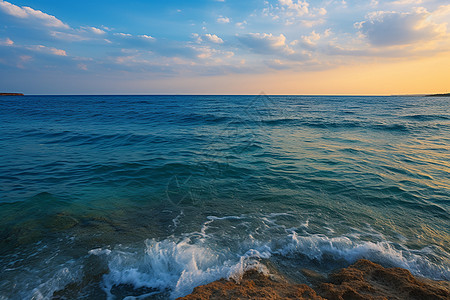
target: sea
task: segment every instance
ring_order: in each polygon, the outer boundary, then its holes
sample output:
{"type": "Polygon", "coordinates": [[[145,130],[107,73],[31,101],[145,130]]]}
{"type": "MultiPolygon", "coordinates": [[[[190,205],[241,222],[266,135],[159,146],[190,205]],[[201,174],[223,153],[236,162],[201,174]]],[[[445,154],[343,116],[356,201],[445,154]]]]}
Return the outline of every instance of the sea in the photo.
{"type": "Polygon", "coordinates": [[[437,280],[450,280],[450,97],[272,96],[263,94],[246,96],[189,96],[185,95],[137,96],[34,96],[0,97],[0,299],[172,299],[189,294],[195,287],[223,278],[239,279],[246,270],[255,268],[267,274],[279,274],[292,282],[309,284],[304,268],[325,275],[365,257],[386,267],[405,267],[415,275],[437,280]]]}

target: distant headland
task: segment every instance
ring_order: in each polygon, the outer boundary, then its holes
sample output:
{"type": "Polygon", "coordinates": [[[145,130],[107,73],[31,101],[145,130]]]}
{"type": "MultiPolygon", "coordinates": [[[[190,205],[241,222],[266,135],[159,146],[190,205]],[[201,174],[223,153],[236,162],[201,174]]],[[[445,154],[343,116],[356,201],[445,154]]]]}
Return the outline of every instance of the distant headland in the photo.
{"type": "Polygon", "coordinates": [[[426,95],[426,97],[450,97],[450,93],[446,93],[442,94],[434,94],[426,95]]]}
{"type": "Polygon", "coordinates": [[[450,97],[450,93],[442,93],[440,94],[394,94],[390,96],[408,97],[450,97]]]}
{"type": "Polygon", "coordinates": [[[22,93],[0,93],[0,96],[24,96],[24,94],[22,93]]]}

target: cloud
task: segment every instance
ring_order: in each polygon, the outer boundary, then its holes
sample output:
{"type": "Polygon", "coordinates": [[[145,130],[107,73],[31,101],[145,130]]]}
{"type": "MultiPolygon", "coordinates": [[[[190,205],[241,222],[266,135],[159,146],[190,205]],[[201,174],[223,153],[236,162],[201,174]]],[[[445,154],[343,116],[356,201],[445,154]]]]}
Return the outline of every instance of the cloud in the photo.
{"type": "Polygon", "coordinates": [[[286,43],[286,38],[282,33],[278,36],[272,34],[260,33],[249,33],[241,36],[237,36],[238,40],[254,52],[260,54],[282,54],[284,55],[289,54],[293,54],[294,52],[286,43]]]}
{"type": "Polygon", "coordinates": [[[65,50],[59,49],[53,47],[49,47],[41,45],[30,45],[32,46],[24,45],[18,45],[13,42],[10,38],[6,38],[5,40],[0,40],[0,45],[5,46],[13,46],[15,50],[18,50],[18,52],[23,52],[23,51],[27,52],[31,51],[33,52],[37,52],[49,54],[60,56],[67,56],[67,54],[65,50]]]}
{"type": "Polygon", "coordinates": [[[278,59],[274,59],[274,60],[265,61],[265,63],[269,68],[277,70],[286,70],[291,68],[292,66],[293,65],[289,62],[287,63],[282,61],[278,59]]]}
{"type": "MultiPolygon", "coordinates": [[[[311,1],[307,0],[278,0],[266,1],[257,9],[230,14],[223,11],[212,15],[212,22],[201,21],[211,19],[211,11],[205,11],[191,32],[199,32],[190,37],[172,34],[175,27],[158,31],[157,38],[152,36],[155,32],[138,31],[140,27],[127,23],[128,27],[114,22],[100,27],[100,23],[66,24],[50,15],[30,8],[19,6],[0,0],[0,23],[3,27],[3,34],[0,38],[0,62],[12,68],[19,66],[35,70],[62,70],[76,74],[88,73],[109,74],[114,71],[132,73],[144,72],[166,76],[174,76],[180,74],[206,74],[210,75],[253,72],[262,73],[270,69],[300,71],[377,61],[391,61],[431,56],[450,50],[444,23],[449,21],[450,4],[439,4],[439,0],[421,0],[431,13],[422,8],[412,8],[419,0],[403,0],[381,1],[376,9],[370,6],[371,0],[354,6],[348,1],[349,11],[343,11],[344,0],[311,1]],[[357,30],[348,28],[349,20],[360,21],[356,25],[357,30]],[[266,8],[265,18],[261,18],[261,8],[266,8]],[[368,12],[376,10],[392,10],[396,11],[368,12]],[[334,31],[324,30],[331,27],[334,31]],[[27,45],[19,45],[25,41],[27,45]]],[[[176,22],[186,22],[183,20],[170,20],[176,22]]]]}
{"type": "Polygon", "coordinates": [[[62,28],[69,29],[70,27],[66,24],[65,24],[60,20],[53,16],[42,12],[43,11],[36,10],[32,8],[24,6],[20,7],[10,3],[6,1],[0,0],[0,10],[9,15],[18,18],[23,19],[27,19],[32,21],[36,21],[40,23],[45,26],[58,28],[62,28]]]}
{"type": "Polygon", "coordinates": [[[439,18],[440,17],[444,17],[448,18],[448,17],[450,14],[450,4],[446,5],[442,5],[432,13],[433,17],[439,18]]]}
{"type": "Polygon", "coordinates": [[[417,9],[416,11],[408,13],[391,12],[383,11],[373,12],[367,15],[367,20],[355,24],[355,27],[359,29],[362,34],[367,38],[371,45],[379,47],[402,45],[407,45],[420,42],[425,42],[433,40],[445,34],[446,30],[445,24],[435,24],[429,20],[430,13],[423,9],[417,9]]]}
{"type": "Polygon", "coordinates": [[[114,33],[115,36],[124,37],[122,38],[132,37],[132,35],[127,33],[114,33]]]}
{"type": "Polygon", "coordinates": [[[246,24],[247,26],[247,21],[245,20],[241,22],[237,22],[235,25],[240,28],[245,28],[246,24]]]}
{"type": "Polygon", "coordinates": [[[306,27],[310,28],[325,23],[325,20],[322,18],[318,18],[320,19],[306,20],[301,20],[301,24],[306,27]]]}
{"type": "Polygon", "coordinates": [[[147,35],[138,35],[138,37],[148,40],[155,40],[155,38],[151,36],[147,35]]]}
{"type": "Polygon", "coordinates": [[[225,24],[230,23],[230,19],[227,17],[220,16],[217,20],[216,19],[217,23],[225,24]]]}
{"type": "Polygon", "coordinates": [[[222,44],[223,42],[223,40],[221,38],[214,34],[205,34],[204,36],[203,34],[203,39],[210,42],[218,44],[222,44]]]}
{"type": "Polygon", "coordinates": [[[57,31],[50,31],[49,35],[57,39],[66,41],[73,42],[85,41],[91,39],[87,36],[82,34],[76,33],[72,33],[57,31]]]}
{"type": "Polygon", "coordinates": [[[106,33],[104,30],[94,27],[85,27],[83,28],[95,34],[102,35],[106,33]]]}
{"type": "Polygon", "coordinates": [[[201,59],[209,59],[212,61],[218,62],[222,62],[223,59],[227,59],[233,57],[234,53],[231,51],[223,51],[215,49],[208,47],[203,47],[194,49],[200,53],[196,56],[201,59]]]}
{"type": "Polygon", "coordinates": [[[422,4],[423,2],[423,0],[398,0],[393,2],[390,4],[397,5],[415,5],[422,4]]]}
{"type": "Polygon", "coordinates": [[[58,56],[67,56],[66,51],[64,50],[59,49],[51,47],[49,47],[41,45],[36,45],[38,46],[32,46],[27,48],[30,50],[41,52],[58,56]]]}
{"type": "Polygon", "coordinates": [[[305,0],[277,0],[279,1],[273,4],[265,0],[265,6],[263,10],[263,16],[270,17],[273,21],[282,22],[286,25],[296,25],[300,24],[306,27],[312,27],[316,25],[321,24],[325,22],[324,17],[327,13],[326,7],[312,7],[310,3],[305,0]]]}
{"type": "MultiPolygon", "coordinates": [[[[315,49],[318,42],[322,39],[322,40],[330,36],[331,34],[331,29],[327,29],[322,33],[317,33],[317,32],[313,30],[310,35],[305,35],[301,36],[301,45],[306,49],[310,50],[315,49]]],[[[290,44],[295,44],[299,41],[294,41],[294,42],[290,44]]]]}
{"type": "Polygon", "coordinates": [[[49,35],[57,39],[70,42],[93,41],[104,41],[105,36],[109,34],[105,31],[101,29],[95,27],[87,26],[83,26],[77,29],[73,29],[58,31],[60,30],[53,30],[48,32],[49,35]]]}
{"type": "Polygon", "coordinates": [[[279,0],[280,5],[288,10],[290,15],[294,14],[297,16],[302,16],[309,13],[309,3],[305,1],[297,0],[297,3],[292,0],[279,0]]]}
{"type": "Polygon", "coordinates": [[[14,45],[14,42],[9,38],[7,38],[3,40],[0,40],[0,45],[6,46],[10,46],[14,45]]]}

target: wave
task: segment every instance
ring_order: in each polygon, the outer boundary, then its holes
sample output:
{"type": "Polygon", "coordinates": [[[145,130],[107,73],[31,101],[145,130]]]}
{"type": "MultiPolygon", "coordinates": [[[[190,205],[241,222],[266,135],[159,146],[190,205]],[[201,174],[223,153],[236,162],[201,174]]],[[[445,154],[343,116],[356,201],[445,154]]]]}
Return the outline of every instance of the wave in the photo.
{"type": "Polygon", "coordinates": [[[218,116],[211,114],[207,114],[205,115],[192,113],[181,117],[178,121],[185,123],[185,122],[192,123],[221,123],[230,122],[234,120],[234,118],[223,116],[218,116]]]}
{"type": "MultiPolygon", "coordinates": [[[[318,234],[308,233],[310,223],[306,220],[293,229],[282,224],[291,224],[290,219],[296,217],[288,213],[271,213],[273,214],[214,216],[210,216],[200,224],[196,232],[173,234],[169,237],[158,239],[147,239],[143,244],[107,246],[92,249],[71,260],[61,252],[60,245],[52,248],[40,242],[32,247],[34,254],[24,256],[29,264],[26,271],[16,267],[14,278],[8,277],[8,281],[0,283],[0,299],[30,298],[41,299],[51,298],[55,295],[68,298],[77,298],[81,295],[106,295],[108,299],[143,299],[151,296],[172,299],[189,294],[195,287],[223,278],[232,278],[238,282],[247,269],[255,269],[266,274],[270,274],[271,260],[283,261],[282,265],[299,271],[303,266],[315,266],[318,271],[326,273],[338,267],[345,267],[359,259],[365,258],[388,267],[403,267],[415,274],[439,280],[450,280],[450,255],[437,246],[429,246],[422,249],[411,249],[403,245],[389,241],[379,233],[370,230],[365,233],[366,239],[356,232],[346,234],[334,235],[332,230],[326,234],[318,234]],[[36,261],[42,261],[42,255],[48,256],[46,266],[34,265],[36,261]],[[15,284],[13,290],[6,288],[10,284],[15,284]],[[373,238],[367,239],[370,234],[373,238]]],[[[181,213],[172,220],[175,228],[185,216],[181,213]]],[[[9,273],[16,264],[12,262],[3,270],[9,273]]],[[[18,253],[12,255],[17,260],[23,260],[18,253]]],[[[11,259],[4,256],[1,261],[11,259]]]]}
{"type": "Polygon", "coordinates": [[[396,123],[390,124],[377,123],[360,121],[345,120],[337,121],[327,121],[319,119],[315,120],[309,120],[290,118],[284,119],[276,119],[257,121],[264,125],[277,126],[281,125],[304,126],[308,127],[328,129],[337,128],[351,129],[352,128],[366,128],[375,130],[396,131],[400,131],[405,132],[410,131],[410,128],[405,124],[396,123]]]}
{"type": "Polygon", "coordinates": [[[228,258],[226,252],[215,251],[203,242],[194,243],[191,237],[179,241],[168,239],[159,242],[153,239],[145,242],[144,254],[136,255],[132,252],[114,251],[108,255],[110,273],[103,276],[103,288],[110,299],[115,298],[112,290],[113,286],[131,285],[136,289],[144,288],[156,290],[161,293],[168,292],[171,298],[176,298],[190,293],[194,287],[222,278],[233,278],[238,279],[246,270],[259,266],[258,262],[251,259],[259,256],[255,251],[250,251],[238,259],[228,258]]]}
{"type": "Polygon", "coordinates": [[[329,237],[320,234],[307,236],[301,236],[294,232],[287,239],[288,241],[284,247],[275,252],[285,256],[303,255],[312,260],[322,260],[326,257],[331,257],[336,260],[343,259],[349,263],[352,263],[359,259],[368,259],[388,266],[404,268],[410,270],[413,274],[427,277],[439,280],[448,280],[450,277],[450,267],[443,265],[433,263],[430,259],[436,251],[439,255],[443,255],[446,260],[450,259],[449,255],[431,247],[427,247],[420,250],[413,250],[409,249],[404,246],[384,240],[378,242],[355,240],[348,236],[329,237]]]}
{"type": "MultiPolygon", "coordinates": [[[[188,294],[196,287],[223,278],[232,278],[238,281],[246,270],[256,268],[263,272],[269,272],[264,264],[265,260],[278,257],[296,262],[316,261],[327,265],[332,261],[344,261],[350,264],[361,258],[365,258],[389,266],[406,268],[414,274],[436,279],[450,279],[449,255],[441,249],[430,247],[418,250],[411,250],[404,246],[384,240],[376,242],[362,240],[352,234],[332,237],[321,234],[298,233],[302,230],[287,229],[285,236],[272,240],[262,240],[255,238],[256,232],[248,235],[246,239],[233,246],[231,241],[225,249],[219,236],[213,232],[215,221],[237,222],[243,225],[249,222],[249,218],[245,216],[211,217],[204,223],[200,231],[177,237],[173,236],[162,240],[149,239],[145,243],[144,249],[139,250],[123,249],[93,249],[88,254],[102,256],[108,261],[109,272],[103,276],[102,286],[109,299],[127,296],[141,297],[161,293],[172,299],[188,294]],[[133,286],[133,292],[127,291],[126,286],[133,286]],[[138,290],[146,291],[141,295],[136,294],[138,290]]],[[[279,226],[276,222],[277,214],[263,217],[271,227],[279,226]]],[[[307,221],[302,227],[307,228],[307,221]]]]}
{"type": "Polygon", "coordinates": [[[449,116],[441,115],[430,115],[418,114],[414,114],[416,115],[411,115],[403,116],[403,118],[418,121],[426,121],[443,120],[450,120],[450,118],[449,116]]]}

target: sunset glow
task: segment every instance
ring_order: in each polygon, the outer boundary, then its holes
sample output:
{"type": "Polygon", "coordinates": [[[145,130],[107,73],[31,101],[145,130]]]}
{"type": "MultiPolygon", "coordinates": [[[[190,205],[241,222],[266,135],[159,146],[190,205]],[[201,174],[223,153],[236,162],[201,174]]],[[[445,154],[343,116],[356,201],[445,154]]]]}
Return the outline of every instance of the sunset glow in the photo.
{"type": "Polygon", "coordinates": [[[450,36],[448,26],[450,19],[450,3],[440,0],[376,0],[303,1],[299,0],[251,1],[218,0],[157,2],[153,1],[84,1],[57,3],[49,0],[39,1],[0,1],[0,91],[34,94],[256,94],[263,92],[270,94],[349,94],[372,95],[444,93],[450,92],[450,36]]]}

